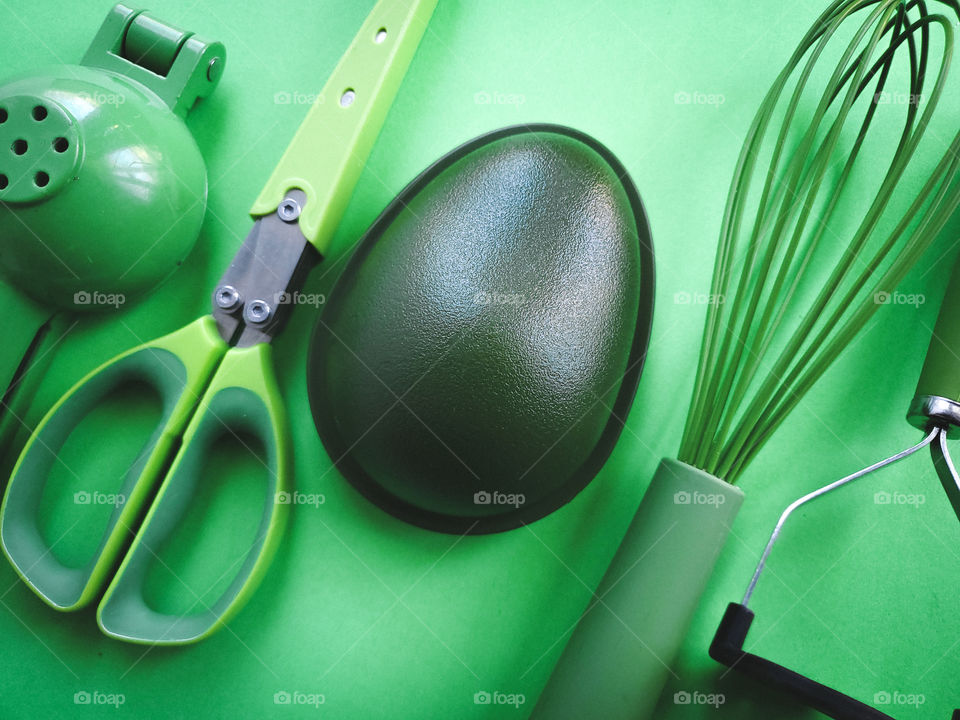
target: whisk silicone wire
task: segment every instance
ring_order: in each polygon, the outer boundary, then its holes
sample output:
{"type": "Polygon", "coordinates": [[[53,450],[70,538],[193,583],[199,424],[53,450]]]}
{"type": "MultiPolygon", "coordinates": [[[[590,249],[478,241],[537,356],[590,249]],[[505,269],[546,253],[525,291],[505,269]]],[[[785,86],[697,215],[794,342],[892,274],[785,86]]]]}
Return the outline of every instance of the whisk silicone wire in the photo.
{"type": "MultiPolygon", "coordinates": [[[[818,34],[811,32],[792,57],[787,67],[778,77],[769,91],[749,131],[733,177],[726,207],[712,286],[714,290],[725,288],[731,273],[728,267],[735,253],[743,217],[741,206],[749,189],[758,157],[752,150],[765,134],[777,102],[790,76],[818,34]]],[[[710,305],[693,403],[683,447],[688,447],[691,429],[702,426],[702,417],[709,394],[703,391],[708,369],[715,367],[716,339],[719,328],[716,317],[720,313],[716,305],[710,305]]],[[[815,47],[798,81],[798,85],[786,110],[783,127],[787,127],[795,113],[800,94],[805,86],[812,66],[818,58],[823,48],[822,44],[815,47]]],[[[758,221],[754,231],[750,257],[746,261],[749,266],[760,245],[755,241],[760,227],[764,236],[767,231],[764,212],[775,172],[769,172],[757,209],[758,221]]],[[[782,131],[773,150],[771,168],[778,167],[785,137],[782,131]]],[[[738,295],[734,300],[735,308],[739,306],[742,296],[738,295]]],[[[725,351],[719,351],[722,357],[725,351]]]]}
{"type": "MultiPolygon", "coordinates": [[[[769,298],[779,297],[812,210],[812,204],[829,167],[829,162],[839,139],[839,134],[863,86],[862,78],[865,67],[862,63],[824,142],[816,151],[811,167],[817,169],[803,178],[805,154],[813,143],[817,130],[838,90],[831,92],[833,85],[831,81],[804,139],[804,144],[790,162],[789,179],[801,183],[794,200],[786,204],[782,198],[790,191],[790,183],[782,183],[778,199],[772,204],[780,209],[772,232],[775,237],[786,230],[795,213],[799,214],[769,298]]],[[[742,373],[726,371],[720,392],[712,388],[707,393],[722,399],[730,394],[734,376],[738,375],[731,405],[738,406],[759,366],[759,361],[773,336],[766,333],[774,306],[772,302],[768,302],[758,323],[754,322],[764,288],[761,281],[752,293],[748,310],[740,324],[737,337],[744,337],[749,332],[762,339],[759,350],[751,354],[742,373]]],[[[877,105],[871,102],[838,184],[841,188],[848,177],[877,105]]],[[[854,52],[865,31],[873,24],[876,17],[872,16],[864,24],[834,74],[835,79],[842,74],[842,68],[854,52]]],[[[795,92],[791,107],[791,115],[784,121],[778,140],[778,151],[782,148],[796,107],[804,88],[801,84],[795,92]]],[[[776,243],[768,243],[759,277],[764,278],[770,270],[776,248],[776,243]]],[[[723,414],[714,405],[714,415],[723,416],[716,433],[723,438],[735,416],[729,413],[723,414]]],[[[826,218],[812,237],[803,267],[818,245],[827,226],[826,218]]],[[[715,444],[706,448],[708,465],[716,465],[722,448],[715,444]]],[[[740,365],[746,343],[739,343],[730,364],[733,369],[740,365]]],[[[824,214],[827,219],[831,216],[840,194],[835,191],[824,214]]],[[[890,62],[884,65],[876,90],[882,92],[890,62]]],[[[871,52],[879,40],[881,27],[877,26],[866,52],[871,52]]],[[[796,287],[798,273],[781,308],[785,306],[796,287]]],[[[820,50],[829,41],[831,34],[826,32],[820,41],[820,50]]],[[[760,239],[755,232],[751,240],[753,247],[760,247],[760,239]]],[[[814,55],[808,64],[807,73],[817,59],[814,55]]],[[[762,217],[765,209],[762,204],[757,216],[762,217]]],[[[736,304],[730,314],[735,317],[738,313],[736,304]]],[[[767,187],[771,184],[772,174],[768,174],[767,187]]],[[[735,303],[744,297],[738,293],[735,303]]],[[[730,340],[732,334],[727,334],[725,342],[730,340]]],[[[782,311],[776,315],[778,320],[782,317],[782,311]]]]}
{"type": "MultiPolygon", "coordinates": [[[[815,307],[812,312],[808,316],[808,325],[812,325],[815,320],[819,315],[823,307],[815,307]]],[[[798,345],[806,335],[804,333],[797,333],[793,344],[798,345]]],[[[854,245],[854,252],[849,252],[847,255],[848,260],[854,255],[856,251],[859,251],[859,247],[862,243],[862,238],[859,243],[854,245]]],[[[846,271],[849,266],[849,261],[846,266],[838,269],[839,272],[835,272],[832,281],[836,281],[836,276],[846,271]]],[[[784,354],[788,362],[793,356],[793,348],[788,348],[788,352],[784,354]]],[[[824,305],[827,298],[823,295],[821,295],[819,306],[824,305]]],[[[779,374],[775,372],[771,374],[771,378],[775,378],[779,379],[779,374]]],[[[874,213],[874,217],[868,219],[875,223],[876,221],[876,213],[874,213]]],[[[881,197],[877,200],[885,200],[884,195],[887,193],[881,193],[881,197]]],[[[855,286],[852,293],[854,293],[859,290],[859,286],[855,286]]],[[[889,249],[885,247],[881,254],[882,255],[889,249]]],[[[891,185],[889,178],[888,177],[887,188],[891,185]]],[[[868,272],[872,272],[874,267],[868,268],[868,272]]],[[[764,396],[762,392],[758,397],[763,398],[764,396]]],[[[827,285],[830,286],[832,283],[828,281],[827,285]]],[[[875,207],[879,206],[875,202],[875,207]]],[[[860,234],[864,237],[865,237],[865,234],[860,234]]],[[[849,304],[849,299],[846,303],[849,304]]],[[[844,118],[838,118],[841,120],[844,118]]]]}
{"type": "MultiPolygon", "coordinates": [[[[742,467],[817,377],[866,322],[876,305],[862,302],[859,309],[831,342],[828,337],[841,320],[842,316],[899,236],[904,231],[934,187],[943,177],[956,171],[957,157],[948,153],[946,159],[947,165],[941,164],[907,214],[902,219],[881,250],[855,282],[834,313],[784,379],[781,373],[790,365],[793,352],[806,336],[826,302],[819,303],[810,314],[802,335],[798,333],[794,347],[789,347],[745,415],[757,415],[768,419],[747,431],[743,421],[730,447],[741,453],[746,447],[746,454],[741,458],[732,457],[732,461],[742,467]],[[773,395],[766,394],[780,380],[780,392],[773,391],[773,395]],[[810,363],[805,374],[801,370],[810,363]],[[825,347],[817,356],[817,349],[825,347]]],[[[907,244],[907,248],[877,285],[889,291],[896,285],[949,216],[957,205],[956,190],[947,203],[942,204],[948,192],[947,184],[942,183],[930,207],[940,209],[922,218],[907,244]],[[922,241],[925,234],[928,239],[919,248],[909,246],[918,235],[922,241]]],[[[936,93],[940,92],[944,77],[942,73],[936,93]]],[[[923,127],[927,121],[925,117],[920,120],[923,127]]]]}
{"type": "MultiPolygon", "coordinates": [[[[805,393],[877,309],[873,294],[892,291],[931,243],[960,203],[960,189],[954,181],[960,164],[960,133],[956,136],[912,203],[871,257],[863,257],[920,144],[945,88],[953,50],[953,30],[945,16],[929,13],[925,2],[896,0],[839,1],[832,4],[811,29],[767,95],[747,135],[728,195],[711,292],[713,297],[727,297],[731,285],[735,259],[744,252],[740,283],[728,308],[716,303],[709,306],[691,408],[679,458],[732,482],[805,393]],[[823,240],[882,97],[895,56],[905,46],[909,56],[909,97],[920,98],[925,87],[932,27],[943,29],[943,51],[937,76],[921,114],[916,103],[908,102],[902,133],[879,190],[841,258],[812,305],[775,358],[766,357],[777,333],[782,328],[801,279],[808,279],[811,260],[823,240]],[[789,134],[814,68],[842,21],[875,5],[855,34],[820,98],[813,120],[792,155],[785,156],[789,134]],[[799,73],[776,138],[746,250],[739,248],[750,185],[761,148],[790,79],[799,73]],[[856,139],[820,216],[813,213],[841,135],[857,100],[872,83],[876,83],[856,139]],[[829,111],[842,96],[835,118],[828,120],[829,111]],[[749,402],[747,396],[755,384],[759,389],[749,402]],[[879,274],[868,294],[863,292],[879,274]],[[888,35],[887,47],[877,50],[888,35]]],[[[952,1],[943,3],[960,19],[960,6],[952,1]]]]}

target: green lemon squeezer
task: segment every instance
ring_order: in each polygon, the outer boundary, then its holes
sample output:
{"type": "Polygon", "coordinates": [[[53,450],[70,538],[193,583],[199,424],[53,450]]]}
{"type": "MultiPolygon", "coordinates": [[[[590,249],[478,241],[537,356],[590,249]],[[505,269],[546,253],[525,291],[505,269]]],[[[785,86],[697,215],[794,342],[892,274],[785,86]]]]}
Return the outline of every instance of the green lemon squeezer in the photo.
{"type": "Polygon", "coordinates": [[[125,308],[171,275],[194,248],[205,214],[208,180],[203,156],[185,120],[196,102],[215,90],[226,66],[225,46],[164,22],[149,13],[118,4],[110,10],[80,63],[33,68],[0,84],[0,303],[17,322],[10,323],[0,361],[0,386],[5,390],[0,406],[0,449],[12,452],[12,436],[20,433],[22,414],[60,338],[79,315],[125,308]]]}
{"type": "Polygon", "coordinates": [[[173,333],[126,352],[83,378],[48,412],[28,442],[13,471],[0,512],[2,548],[23,580],[50,606],[67,612],[89,604],[108,585],[97,610],[98,625],[108,636],[137,643],[172,645],[199,641],[229,621],[260,581],[278,544],[289,506],[281,501],[291,484],[290,448],[286,417],[272,367],[270,341],[282,328],[292,306],[282,298],[299,289],[308,269],[324,255],[437,0],[381,0],[374,8],[307,115],[251,210],[254,225],[213,293],[213,313],[173,333]],[[178,616],[155,612],[144,599],[144,583],[154,550],[173,534],[200,482],[203,462],[212,443],[226,433],[248,433],[263,443],[268,471],[262,518],[254,541],[237,574],[219,599],[196,613],[178,616]],[[44,485],[60,449],[77,423],[114,389],[130,381],[145,381],[157,389],[163,405],[160,423],[117,490],[128,499],[113,511],[95,554],[81,567],[67,567],[58,560],[39,529],[38,516],[44,485]],[[128,550],[125,541],[134,528],[137,532],[128,550]]]}

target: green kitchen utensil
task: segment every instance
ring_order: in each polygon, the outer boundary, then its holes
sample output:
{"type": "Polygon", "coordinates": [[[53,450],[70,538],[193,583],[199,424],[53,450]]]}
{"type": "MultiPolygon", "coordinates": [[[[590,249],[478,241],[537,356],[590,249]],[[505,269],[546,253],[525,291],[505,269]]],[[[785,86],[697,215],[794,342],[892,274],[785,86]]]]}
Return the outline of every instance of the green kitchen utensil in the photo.
{"type": "Polygon", "coordinates": [[[259,582],[279,541],[289,506],[283,500],[291,482],[287,422],[271,363],[270,341],[282,328],[292,306],[282,298],[296,291],[313,262],[323,255],[437,1],[400,2],[383,0],[374,8],[307,115],[253,207],[254,225],[213,294],[213,313],[173,333],[126,352],[85,377],[52,408],[32,435],[15,468],[0,510],[0,542],[20,577],[45,601],[58,610],[75,610],[89,603],[110,581],[97,610],[98,625],[108,636],[132,642],[169,645],[199,641],[230,620],[259,582]],[[201,464],[214,440],[224,435],[251,436],[263,443],[267,474],[263,496],[264,507],[256,537],[232,582],[216,602],[181,617],[159,613],[147,605],[142,591],[154,549],[173,535],[201,480],[201,464]],[[163,401],[162,420],[116,491],[127,499],[112,512],[95,555],[79,568],[64,565],[38,528],[38,508],[47,476],[71,430],[110,391],[134,379],[154,387],[163,401]],[[137,532],[128,550],[124,543],[133,529],[137,532]],[[120,568],[110,577],[117,560],[120,568]]]}
{"type": "MultiPolygon", "coordinates": [[[[594,597],[575,629],[532,716],[548,720],[592,716],[635,720],[650,717],[733,518],[740,496],[724,488],[737,480],[777,427],[874,313],[939,234],[959,204],[960,134],[947,142],[926,132],[944,92],[953,54],[952,22],[920,0],[835,0],[814,24],[772,85],[748,131],[731,184],[722,226],[695,386],[677,460],[661,464],[594,597]],[[695,516],[698,530],[685,532],[695,516]]],[[[952,0],[939,5],[960,18],[960,9],[952,0]]]]}
{"type": "MultiPolygon", "coordinates": [[[[801,701],[834,718],[857,720],[892,720],[889,716],[850,697],[775,663],[742,650],[755,614],[747,607],[775,544],[782,533],[785,524],[794,512],[808,503],[852,482],[901,460],[929,446],[939,478],[954,511],[960,521],[960,479],[948,448],[948,437],[960,424],[960,321],[955,310],[960,299],[960,261],[955,266],[931,340],[915,395],[909,407],[908,420],[924,432],[925,436],[920,442],[889,457],[805,495],[789,505],[782,513],[770,537],[741,602],[729,604],[710,648],[710,656],[735,670],[794,695],[801,701]]],[[[960,709],[952,717],[960,720],[960,709]]]]}
{"type": "Polygon", "coordinates": [[[615,444],[633,400],[649,341],[653,301],[653,254],[649,228],[639,195],[624,168],[610,151],[585,134],[561,126],[536,124],[504,128],[481,136],[446,154],[406,187],[368,230],[328,298],[315,332],[308,361],[308,392],[319,435],[339,471],[367,498],[391,514],[422,527],[450,533],[488,533],[516,528],[552,512],[575,496],[600,470],[615,444]]]}
{"type": "Polygon", "coordinates": [[[93,294],[132,296],[144,292],[172,272],[189,252],[198,236],[205,208],[206,176],[203,158],[183,119],[198,98],[211,94],[225,66],[225,47],[169,25],[141,12],[117,4],[108,15],[80,65],[57,66],[0,86],[0,147],[10,149],[0,157],[0,234],[5,239],[0,255],[0,267],[6,280],[30,297],[55,308],[75,311],[98,308],[93,294]]]}
{"type": "MultiPolygon", "coordinates": [[[[62,332],[65,314],[117,310],[170,276],[187,256],[198,237],[206,206],[207,181],[203,157],[184,120],[197,99],[208,96],[217,85],[227,60],[223,45],[174,27],[145,12],[118,4],[110,11],[80,65],[61,65],[39,70],[0,85],[0,273],[9,287],[2,291],[5,307],[21,320],[22,338],[9,333],[0,371],[0,387],[7,388],[3,409],[11,406],[24,374],[14,374],[45,353],[45,334],[54,324],[62,332]]],[[[5,427],[0,437],[5,448],[10,430],[5,427]]]]}

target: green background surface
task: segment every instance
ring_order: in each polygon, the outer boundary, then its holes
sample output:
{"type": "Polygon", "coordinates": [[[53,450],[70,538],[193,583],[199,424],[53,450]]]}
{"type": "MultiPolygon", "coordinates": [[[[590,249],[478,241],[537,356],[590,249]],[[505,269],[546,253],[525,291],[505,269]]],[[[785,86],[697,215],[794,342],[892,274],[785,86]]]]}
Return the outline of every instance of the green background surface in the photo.
{"type": "MultiPolygon", "coordinates": [[[[322,506],[297,505],[285,539],[260,591],[225,631],[191,648],[151,649],[111,641],[98,632],[92,610],[61,616],[44,605],[0,562],[0,635],[4,640],[0,717],[158,717],[525,718],[622,535],[660,458],[676,454],[692,384],[705,306],[678,302],[677,293],[707,292],[727,185],[746,129],[769,84],[824,2],[526,2],[441,0],[324,264],[312,274],[306,292],[327,293],[357,238],[395,193],[431,161],[474,135],[514,122],[561,122],[598,137],[627,165],[647,205],[658,257],[657,307],[650,355],[627,428],[610,464],[572,504],[530,527],[499,535],[459,539],[406,526],[369,505],[334,472],[314,430],[305,393],[306,348],[317,310],[302,306],[275,345],[280,385],[290,410],[298,491],[325,496],[322,506]],[[524,694],[525,707],[475,705],[477,691],[524,694]],[[123,694],[120,709],[75,705],[75,692],[123,694]],[[276,706],[274,695],[281,691],[324,695],[322,706],[276,706]],[[678,92],[719,96],[716,104],[678,103],[678,92]]],[[[923,706],[888,709],[897,718],[947,718],[960,699],[960,618],[955,608],[960,569],[960,529],[925,453],[800,512],[776,550],[751,606],[758,614],[746,647],[871,703],[876,692],[922,694],[923,706]],[[923,505],[877,505],[873,493],[894,490],[923,495],[923,505]]],[[[188,118],[210,169],[209,211],[196,250],[169,281],[136,306],[60,327],[55,353],[23,420],[29,427],[80,376],[125,348],[173,330],[208,311],[210,291],[249,227],[247,211],[308,108],[297,99],[319,89],[374,3],[325,0],[293,6],[245,2],[164,1],[150,6],[157,16],[227,44],[229,61],[220,88],[188,118]]],[[[920,439],[904,419],[953,259],[956,222],[900,288],[926,297],[924,305],[886,306],[786,422],[741,480],[746,499],[656,713],[661,718],[812,718],[818,715],[725,672],[705,652],[727,601],[739,600],[778,513],[795,497],[920,439]],[[674,692],[723,693],[721,708],[676,705],[674,692]]],[[[175,611],[195,593],[205,596],[258,517],[256,464],[226,445],[212,461],[231,478],[212,481],[165,557],[177,578],[152,574],[148,591],[156,604],[175,611]]],[[[79,60],[110,6],[106,2],[0,2],[0,56],[4,73],[22,73],[44,64],[79,60]]],[[[129,392],[108,404],[79,431],[66,459],[90,488],[109,493],[109,467],[122,467],[158,409],[148,394],[129,392]]],[[[67,526],[81,520],[65,551],[77,559],[95,528],[70,502],[51,494],[48,517],[67,526]]],[[[938,130],[947,144],[960,104],[960,78],[954,77],[938,130]]],[[[55,478],[57,491],[73,494],[75,478],[55,478]]],[[[22,337],[27,315],[5,322],[22,337]]]]}

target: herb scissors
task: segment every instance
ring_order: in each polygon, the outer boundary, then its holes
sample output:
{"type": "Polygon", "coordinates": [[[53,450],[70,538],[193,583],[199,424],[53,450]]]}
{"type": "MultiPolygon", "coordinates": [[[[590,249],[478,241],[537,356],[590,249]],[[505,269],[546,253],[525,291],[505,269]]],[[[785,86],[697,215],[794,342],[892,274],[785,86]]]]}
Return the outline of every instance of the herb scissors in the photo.
{"type": "Polygon", "coordinates": [[[291,486],[291,449],[286,415],[272,365],[270,341],[282,328],[293,306],[286,299],[300,288],[308,272],[324,255],[437,0],[379,0],[322,90],[250,211],[255,223],[214,291],[212,313],[168,335],[129,350],[84,377],[47,413],[28,441],[14,469],[0,509],[0,539],[3,550],[22,579],[51,607],[68,612],[89,605],[108,584],[96,612],[99,628],[110,637],[143,644],[177,645],[198,641],[224,625],[252,594],[279,543],[289,507],[282,499],[291,486]],[[262,515],[256,537],[234,579],[218,599],[198,612],[179,616],[156,612],[144,598],[144,584],[155,549],[174,534],[200,482],[205,459],[213,442],[226,433],[248,433],[262,442],[268,473],[262,515]],[[95,554],[79,568],[61,564],[39,527],[40,499],[57,455],[75,426],[111,392],[131,381],[145,381],[157,390],[162,400],[161,420],[118,489],[127,501],[113,509],[95,554]]]}

